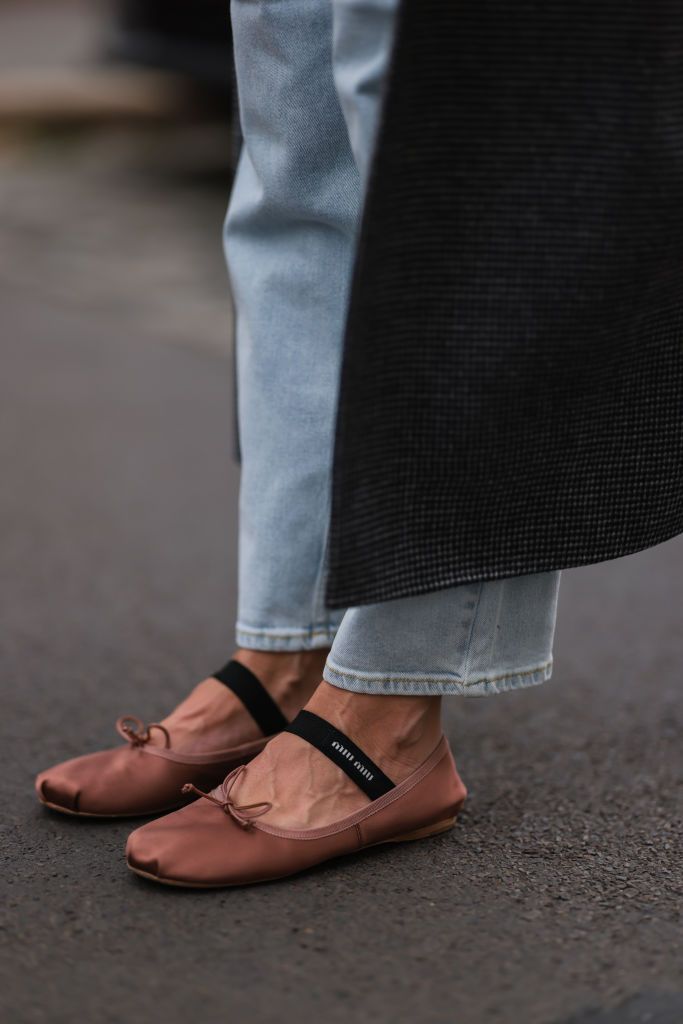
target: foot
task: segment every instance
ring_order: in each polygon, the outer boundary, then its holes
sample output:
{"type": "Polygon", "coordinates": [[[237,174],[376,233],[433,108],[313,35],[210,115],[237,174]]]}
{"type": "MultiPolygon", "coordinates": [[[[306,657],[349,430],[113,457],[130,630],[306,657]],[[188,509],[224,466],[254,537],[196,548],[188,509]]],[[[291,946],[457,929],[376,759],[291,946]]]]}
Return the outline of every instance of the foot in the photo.
{"type": "Polygon", "coordinates": [[[146,727],[136,719],[120,719],[117,727],[128,744],[71,759],[42,772],[36,779],[36,791],[42,803],[63,813],[103,817],[158,814],[182,805],[193,797],[183,793],[182,786],[188,782],[201,789],[213,788],[237,765],[245,763],[262,750],[269,736],[294,718],[314,690],[320,678],[326,651],[267,653],[239,650],[233,658],[252,672],[246,678],[245,705],[231,689],[213,677],[202,681],[182,703],[160,723],[146,727]],[[247,706],[261,719],[261,729],[247,706]],[[273,703],[272,711],[263,716],[263,701],[268,710],[273,703]],[[254,705],[253,695],[262,694],[254,705]],[[264,731],[275,720],[275,726],[264,731]]]}
{"type": "MultiPolygon", "coordinates": [[[[238,746],[261,737],[262,733],[235,694],[215,678],[209,677],[198,684],[187,697],[160,723],[168,733],[172,748],[187,753],[201,753],[238,746]]],[[[268,652],[240,649],[231,657],[252,671],[288,720],[292,720],[313,694],[320,680],[328,651],[322,650],[291,652],[268,652]]],[[[163,731],[153,730],[150,737],[150,745],[162,746],[166,743],[163,731]]]]}
{"type": "MultiPolygon", "coordinates": [[[[234,788],[233,798],[239,805],[264,802],[273,805],[259,820],[282,828],[305,829],[321,827],[341,819],[368,804],[371,800],[334,763],[304,740],[290,733],[282,733],[271,741],[242,774],[234,788]]],[[[305,708],[325,719],[352,739],[394,783],[401,783],[428,758],[441,739],[440,697],[376,696],[352,693],[322,682],[305,708]]]]}
{"type": "Polygon", "coordinates": [[[213,792],[203,791],[196,802],[133,831],[128,839],[126,855],[129,869],[150,880],[168,885],[205,888],[231,886],[280,879],[334,858],[381,844],[418,840],[439,835],[452,827],[467,795],[438,722],[438,698],[369,697],[336,691],[323,682],[292,731],[275,738],[249,766],[237,766],[213,792]],[[359,781],[351,783],[347,772],[359,781]]]}

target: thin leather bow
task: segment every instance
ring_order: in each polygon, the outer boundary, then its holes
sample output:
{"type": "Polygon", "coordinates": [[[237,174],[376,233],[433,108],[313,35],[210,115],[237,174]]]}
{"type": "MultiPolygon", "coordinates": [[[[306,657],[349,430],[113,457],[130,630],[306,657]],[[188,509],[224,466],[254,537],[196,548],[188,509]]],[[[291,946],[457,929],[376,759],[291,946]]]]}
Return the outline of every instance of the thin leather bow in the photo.
{"type": "Polygon", "coordinates": [[[240,765],[228,774],[224,782],[211,793],[205,793],[189,782],[182,787],[182,792],[186,794],[192,792],[199,796],[209,800],[218,806],[237,823],[242,827],[246,829],[253,827],[253,820],[268,812],[272,808],[272,804],[266,801],[243,805],[236,804],[230,797],[231,791],[237,779],[246,769],[246,765],[240,765]],[[214,796],[213,792],[221,794],[222,799],[214,796]]]}
{"type": "Polygon", "coordinates": [[[165,747],[170,748],[170,735],[167,729],[162,725],[158,723],[152,723],[148,725],[144,725],[142,721],[135,716],[128,715],[120,717],[116,723],[117,730],[122,737],[130,742],[132,746],[136,747],[143,746],[151,740],[151,729],[161,730],[165,737],[165,747]]]}

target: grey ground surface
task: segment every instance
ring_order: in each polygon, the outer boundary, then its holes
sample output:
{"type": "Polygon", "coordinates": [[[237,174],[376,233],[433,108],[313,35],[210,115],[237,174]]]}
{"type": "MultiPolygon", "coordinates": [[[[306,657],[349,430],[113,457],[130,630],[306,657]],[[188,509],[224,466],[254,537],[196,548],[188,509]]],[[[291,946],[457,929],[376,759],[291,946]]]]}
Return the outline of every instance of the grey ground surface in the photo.
{"type": "Polygon", "coordinates": [[[154,721],[231,650],[237,471],[231,459],[231,393],[227,301],[218,243],[227,183],[197,170],[207,166],[206,133],[174,141],[163,135],[16,141],[2,149],[0,286],[2,365],[0,380],[0,527],[3,853],[0,1014],[7,1022],[150,1021],[398,1021],[521,1024],[672,1024],[683,1020],[682,837],[683,538],[629,558],[564,574],[553,680],[538,689],[479,701],[451,700],[447,727],[472,797],[457,829],[442,838],[353,857],[282,884],[206,894],[156,888],[128,875],[121,856],[129,823],[84,824],[41,811],[32,793],[32,774],[52,762],[114,742],[113,721],[124,711],[154,721]]]}

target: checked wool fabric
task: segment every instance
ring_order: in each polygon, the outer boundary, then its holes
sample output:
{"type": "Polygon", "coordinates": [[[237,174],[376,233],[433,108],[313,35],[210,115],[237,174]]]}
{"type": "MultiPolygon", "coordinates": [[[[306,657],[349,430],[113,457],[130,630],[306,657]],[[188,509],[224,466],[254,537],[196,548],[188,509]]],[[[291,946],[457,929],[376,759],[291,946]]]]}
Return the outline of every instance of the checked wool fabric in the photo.
{"type": "Polygon", "coordinates": [[[467,582],[556,569],[611,559],[661,542],[683,531],[683,2],[677,0],[480,0],[471,4],[439,0],[404,0],[357,258],[347,328],[335,451],[327,600],[332,608],[386,600],[467,582]]]}

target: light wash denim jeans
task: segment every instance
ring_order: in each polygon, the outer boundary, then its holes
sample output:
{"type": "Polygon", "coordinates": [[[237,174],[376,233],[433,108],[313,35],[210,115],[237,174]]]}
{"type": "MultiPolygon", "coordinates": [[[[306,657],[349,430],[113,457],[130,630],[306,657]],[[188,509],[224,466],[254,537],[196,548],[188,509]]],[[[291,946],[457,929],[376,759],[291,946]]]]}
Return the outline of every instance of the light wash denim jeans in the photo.
{"type": "Polygon", "coordinates": [[[483,695],[541,682],[549,677],[560,573],[547,573],[463,585],[420,596],[339,611],[324,607],[325,566],[336,406],[345,315],[357,231],[389,54],[397,0],[230,0],[244,143],[226,221],[225,244],[237,315],[238,412],[242,461],[240,504],[237,644],[247,648],[277,651],[332,647],[323,677],[334,685],[366,693],[483,695]]]}

